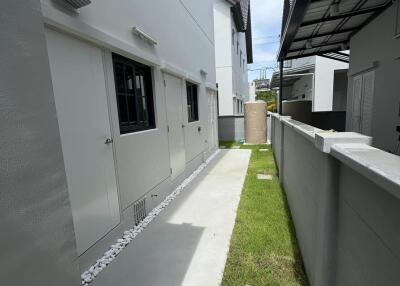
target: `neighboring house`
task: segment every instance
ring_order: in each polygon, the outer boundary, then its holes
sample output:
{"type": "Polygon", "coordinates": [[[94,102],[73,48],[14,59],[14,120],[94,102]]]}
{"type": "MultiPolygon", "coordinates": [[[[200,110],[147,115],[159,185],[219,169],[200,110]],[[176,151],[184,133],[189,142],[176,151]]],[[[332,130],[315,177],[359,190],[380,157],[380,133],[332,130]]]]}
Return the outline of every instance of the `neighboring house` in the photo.
{"type": "Polygon", "coordinates": [[[258,79],[254,80],[255,84],[255,87],[257,91],[270,90],[270,79],[262,78],[263,79],[258,79]]]}
{"type": "MultiPolygon", "coordinates": [[[[10,1],[2,2],[2,35],[0,76],[1,130],[0,148],[2,161],[0,178],[2,239],[2,261],[7,261],[0,270],[2,283],[17,285],[80,285],[80,272],[96,261],[123,231],[137,223],[218,148],[213,4],[213,0],[126,1],[122,0],[106,0],[10,1]]],[[[245,48],[241,45],[242,59],[246,59],[245,48]]]]}
{"type": "MultiPolygon", "coordinates": [[[[304,0],[291,1],[286,0],[282,30],[282,40],[279,55],[279,60],[288,60],[307,56],[332,54],[343,55],[342,51],[350,49],[348,80],[346,127],[347,131],[355,131],[373,137],[373,145],[382,149],[394,152],[398,143],[399,133],[395,131],[400,122],[400,83],[398,76],[400,69],[400,6],[399,1],[382,0],[357,2],[358,1],[347,1],[335,3],[325,2],[311,2],[304,0]]],[[[315,97],[322,96],[316,92],[315,97]]]]}
{"type": "MultiPolygon", "coordinates": [[[[329,111],[346,111],[347,83],[347,77],[340,76],[347,73],[348,63],[319,56],[313,56],[297,59],[287,60],[284,65],[283,80],[283,86],[282,99],[290,101],[311,101],[312,108],[312,112],[329,111]]],[[[280,76],[279,71],[273,73],[271,81],[271,88],[276,89],[280,88],[280,76]]]]}
{"type": "Polygon", "coordinates": [[[214,7],[214,15],[215,25],[214,29],[215,41],[216,73],[219,93],[219,115],[232,115],[243,114],[244,110],[244,104],[249,98],[249,94],[247,68],[247,64],[252,63],[252,46],[251,31],[250,0],[215,0],[214,7]]]}
{"type": "Polygon", "coordinates": [[[256,99],[256,93],[258,92],[265,91],[269,91],[270,89],[270,79],[256,79],[249,83],[249,101],[255,101],[256,99]]]}

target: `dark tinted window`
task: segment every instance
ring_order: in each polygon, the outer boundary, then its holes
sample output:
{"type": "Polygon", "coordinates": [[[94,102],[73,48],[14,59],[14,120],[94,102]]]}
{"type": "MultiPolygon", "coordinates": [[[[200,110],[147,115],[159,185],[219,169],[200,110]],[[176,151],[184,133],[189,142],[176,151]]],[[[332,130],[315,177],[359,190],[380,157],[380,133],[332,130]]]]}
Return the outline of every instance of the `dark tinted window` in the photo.
{"type": "Polygon", "coordinates": [[[192,83],[188,82],[186,83],[187,93],[187,102],[188,118],[188,122],[192,122],[197,121],[199,120],[198,111],[198,98],[197,85],[196,85],[192,83]]]}
{"type": "Polygon", "coordinates": [[[119,117],[120,133],[122,134],[155,128],[155,123],[153,97],[151,72],[151,68],[147,66],[115,54],[113,54],[114,74],[119,117]]]}

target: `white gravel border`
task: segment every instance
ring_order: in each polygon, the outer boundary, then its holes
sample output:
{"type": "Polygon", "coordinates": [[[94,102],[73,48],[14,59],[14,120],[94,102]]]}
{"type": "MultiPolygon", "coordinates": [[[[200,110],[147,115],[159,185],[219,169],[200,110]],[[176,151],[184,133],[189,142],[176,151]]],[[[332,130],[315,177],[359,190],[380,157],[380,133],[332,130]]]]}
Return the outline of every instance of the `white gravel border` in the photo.
{"type": "Polygon", "coordinates": [[[122,238],[118,239],[116,243],[110,246],[109,250],[105,252],[103,256],[97,260],[95,264],[91,266],[88,270],[81,274],[82,285],[86,286],[94,280],[98,274],[108,266],[125,247],[129,244],[146,228],[148,224],[166,208],[169,204],[172,201],[184,190],[186,186],[198,176],[204,169],[216,156],[221,150],[217,150],[203,163],[187,178],[169,195],[156,207],[149,213],[143,221],[133,228],[128,230],[124,231],[122,238]]]}

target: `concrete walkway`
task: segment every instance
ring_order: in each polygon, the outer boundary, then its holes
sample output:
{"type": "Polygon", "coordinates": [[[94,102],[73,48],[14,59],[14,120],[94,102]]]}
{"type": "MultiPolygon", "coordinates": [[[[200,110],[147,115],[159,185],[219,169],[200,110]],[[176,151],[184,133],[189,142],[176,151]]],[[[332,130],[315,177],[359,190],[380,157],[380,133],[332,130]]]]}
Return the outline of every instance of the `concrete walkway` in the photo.
{"type": "Polygon", "coordinates": [[[173,286],[181,285],[192,286],[196,285],[207,286],[219,285],[221,281],[229,247],[229,243],[233,228],[237,209],[250,157],[250,150],[222,150],[212,162],[138,237],[120,253],[118,257],[104,270],[100,274],[91,285],[98,286],[173,286]]]}

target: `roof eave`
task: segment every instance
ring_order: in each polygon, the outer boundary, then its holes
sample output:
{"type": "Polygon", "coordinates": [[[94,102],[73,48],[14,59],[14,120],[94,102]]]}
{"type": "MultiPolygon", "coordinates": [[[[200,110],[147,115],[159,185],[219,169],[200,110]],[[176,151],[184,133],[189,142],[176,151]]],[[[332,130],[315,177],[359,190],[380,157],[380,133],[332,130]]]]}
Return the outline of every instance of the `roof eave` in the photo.
{"type": "Polygon", "coordinates": [[[289,13],[288,19],[286,23],[283,35],[281,35],[281,43],[279,49],[278,56],[278,60],[281,60],[285,58],[287,51],[291,44],[301,23],[303,19],[308,6],[311,0],[295,0],[292,8],[289,13]]]}
{"type": "Polygon", "coordinates": [[[248,19],[247,28],[245,33],[246,41],[246,45],[247,63],[249,64],[253,63],[253,57],[252,38],[252,33],[251,16],[250,1],[249,4],[248,15],[248,19]]]}

